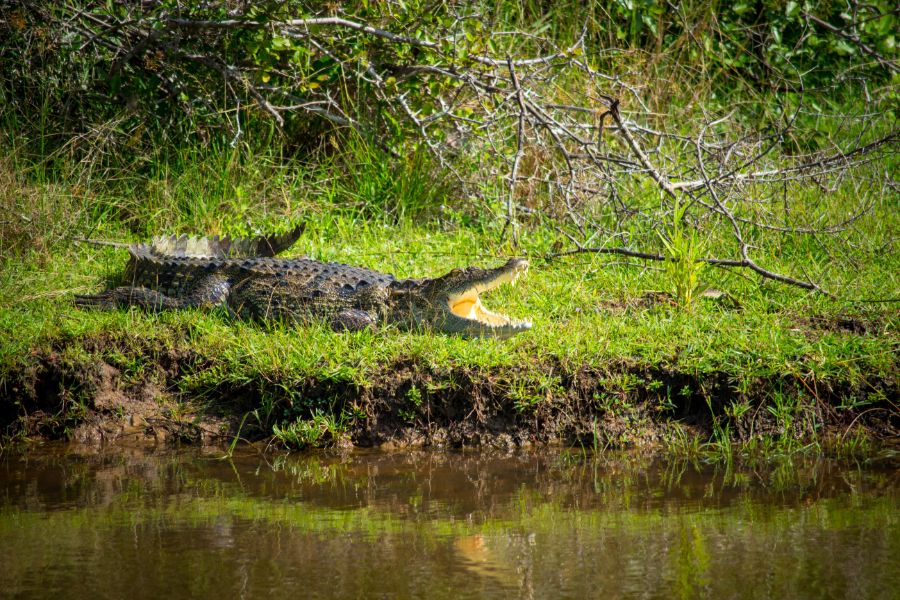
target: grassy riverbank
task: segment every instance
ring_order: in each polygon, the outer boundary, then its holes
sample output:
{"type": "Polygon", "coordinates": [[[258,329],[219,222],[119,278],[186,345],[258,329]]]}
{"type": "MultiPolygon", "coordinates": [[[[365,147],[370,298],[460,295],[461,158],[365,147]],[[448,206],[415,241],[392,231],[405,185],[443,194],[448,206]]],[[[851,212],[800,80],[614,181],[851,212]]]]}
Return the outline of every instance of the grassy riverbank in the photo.
{"type": "MultiPolygon", "coordinates": [[[[539,225],[522,231],[517,249],[501,239],[501,226],[467,216],[464,204],[410,217],[366,212],[371,203],[346,202],[346,182],[323,185],[319,168],[282,166],[283,184],[273,181],[274,166],[213,152],[145,184],[139,217],[129,216],[131,197],[112,194],[108,182],[62,183],[39,179],[34,171],[6,162],[0,196],[20,229],[6,225],[0,293],[0,389],[6,434],[93,437],[166,431],[191,439],[206,433],[256,438],[274,435],[290,445],[333,443],[500,444],[557,441],[594,445],[660,445],[680,451],[744,449],[794,450],[839,442],[846,449],[897,433],[898,317],[894,303],[858,301],[890,297],[898,285],[892,258],[873,251],[859,272],[828,274],[831,289],[854,289],[851,297],[834,298],[756,279],[735,269],[708,269],[701,274],[703,285],[725,293],[716,298],[701,298],[686,308],[673,301],[671,271],[595,253],[546,260],[557,240],[552,230],[539,225]],[[506,256],[528,256],[533,266],[517,287],[505,287],[486,296],[487,305],[534,321],[534,330],[509,340],[475,340],[394,330],[337,335],[322,325],[270,328],[231,320],[224,312],[147,315],[138,311],[94,312],[74,309],[70,295],[100,289],[119,275],[128,257],[126,251],[76,242],[78,237],[136,241],[141,232],[155,230],[152,206],[168,197],[169,212],[158,212],[165,231],[240,233],[239,220],[219,209],[233,206],[235,194],[266,198],[277,192],[282,196],[246,208],[259,228],[287,228],[290,220],[307,222],[306,232],[289,254],[367,266],[404,277],[435,275],[457,266],[500,264],[506,256]]],[[[889,199],[869,216],[868,232],[897,230],[897,217],[889,199]]],[[[796,269],[814,248],[765,257],[772,268],[796,269]]],[[[395,174],[394,183],[415,189],[415,171],[395,174]]],[[[390,196],[401,206],[417,198],[400,194],[390,196]]],[[[360,166],[363,181],[378,164],[360,166]]]]}
{"type": "Polygon", "coordinates": [[[682,455],[819,451],[862,453],[900,433],[900,366],[897,163],[895,10],[882,1],[849,15],[836,7],[714,6],[702,2],[614,4],[562,3],[551,9],[519,3],[344,3],[341,20],[295,1],[224,15],[222,6],[119,5],[73,0],[0,9],[0,241],[0,428],[5,439],[35,436],[92,439],[271,439],[292,448],[332,444],[503,445],[560,442],[592,447],[656,446],[682,455]],[[302,221],[306,232],[288,254],[369,267],[404,277],[436,276],[465,265],[496,266],[512,255],[530,259],[530,273],[517,285],[490,292],[485,305],[534,323],[533,330],[506,341],[387,330],[336,334],[320,323],[290,328],[235,322],[222,311],[151,315],[135,311],[77,311],[72,295],[95,292],[118,280],[128,256],[120,246],[161,234],[246,235],[285,230],[302,221]]]}

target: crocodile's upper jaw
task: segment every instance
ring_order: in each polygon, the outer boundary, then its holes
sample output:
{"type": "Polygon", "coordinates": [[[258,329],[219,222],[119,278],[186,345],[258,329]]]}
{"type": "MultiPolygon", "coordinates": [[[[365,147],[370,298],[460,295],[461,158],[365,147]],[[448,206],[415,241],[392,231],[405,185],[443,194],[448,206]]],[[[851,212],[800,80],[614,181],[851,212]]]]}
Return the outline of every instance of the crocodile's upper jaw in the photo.
{"type": "Polygon", "coordinates": [[[489,310],[481,303],[480,294],[494,289],[505,283],[514,285],[520,276],[527,272],[528,262],[522,259],[512,259],[502,267],[485,271],[483,277],[472,282],[466,289],[458,290],[448,294],[447,305],[452,315],[461,319],[464,323],[454,323],[453,328],[461,333],[497,337],[507,337],[530,329],[532,325],[531,321],[515,319],[503,314],[489,310]]]}

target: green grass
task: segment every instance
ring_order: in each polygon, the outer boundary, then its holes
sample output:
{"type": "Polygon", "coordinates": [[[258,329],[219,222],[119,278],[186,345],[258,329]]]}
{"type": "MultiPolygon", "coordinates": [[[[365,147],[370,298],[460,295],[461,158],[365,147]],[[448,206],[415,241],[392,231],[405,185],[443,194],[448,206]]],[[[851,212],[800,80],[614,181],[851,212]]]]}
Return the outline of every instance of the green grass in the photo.
{"type": "MultiPolygon", "coordinates": [[[[338,213],[310,214],[300,210],[289,217],[308,222],[305,234],[289,253],[360,265],[406,277],[437,275],[462,265],[497,265],[510,255],[528,256],[532,263],[528,276],[515,287],[506,286],[486,297],[487,304],[514,315],[532,317],[535,329],[508,341],[476,340],[391,330],[338,336],[317,325],[301,328],[305,343],[294,343],[299,330],[234,323],[218,312],[151,315],[134,311],[98,312],[74,310],[70,295],[95,291],[120,274],[127,259],[127,251],[80,244],[61,236],[47,252],[4,257],[0,285],[0,329],[3,333],[2,360],[5,365],[45,339],[129,330],[141,334],[168,328],[185,328],[198,345],[209,343],[273,367],[281,363],[300,367],[319,357],[339,356],[342,363],[362,366],[404,355],[428,355],[435,364],[446,362],[471,365],[518,364],[550,355],[571,363],[595,363],[621,358],[672,364],[684,369],[744,371],[749,376],[787,370],[824,376],[853,371],[889,374],[894,366],[898,318],[892,304],[857,304],[854,299],[836,300],[769,282],[762,286],[735,270],[713,269],[704,272],[704,284],[723,290],[740,301],[738,307],[697,298],[695,311],[687,312],[663,302],[647,307],[637,302],[645,292],[670,288],[667,272],[599,255],[588,254],[544,261],[554,238],[548,229],[523,231],[520,249],[513,250],[499,241],[499,229],[488,225],[469,226],[436,222],[415,223],[410,218],[394,224],[338,213]],[[873,335],[853,335],[805,326],[804,318],[855,316],[878,323],[873,335]]],[[[887,258],[868,263],[863,283],[856,274],[856,286],[867,285],[871,296],[889,295],[897,274],[887,258]]],[[[105,223],[91,231],[75,232],[124,241],[141,238],[110,230],[105,223]]]]}
{"type": "MultiPolygon", "coordinates": [[[[54,252],[42,261],[7,257],[0,282],[0,329],[3,333],[2,361],[8,365],[45,340],[119,331],[142,335],[169,329],[188,330],[194,344],[224,351],[224,356],[270,368],[286,367],[303,371],[329,357],[363,375],[367,365],[408,356],[423,356],[436,365],[447,363],[470,365],[521,364],[552,356],[570,364],[601,364],[610,360],[628,358],[654,364],[671,364],[683,369],[741,371],[750,376],[781,372],[809,373],[826,378],[831,374],[891,373],[895,365],[898,321],[894,310],[861,309],[855,305],[768,284],[764,289],[728,271],[715,271],[709,277],[710,283],[742,301],[736,309],[700,299],[691,313],[665,303],[652,307],[625,306],[648,290],[666,289],[665,274],[622,265],[596,254],[544,262],[539,242],[522,252],[534,258],[528,276],[514,288],[504,288],[487,296],[486,303],[517,316],[531,316],[535,329],[510,340],[468,340],[449,336],[403,332],[392,329],[347,335],[334,334],[321,325],[298,328],[268,327],[230,321],[225,314],[197,312],[154,315],[133,311],[99,312],[75,310],[70,295],[98,290],[121,271],[127,259],[126,251],[73,245],[54,252]],[[826,318],[849,312],[880,319],[881,335],[856,335],[812,329],[801,323],[809,314],[826,318]]],[[[291,252],[320,259],[362,265],[408,277],[434,275],[468,264],[497,265],[506,254],[490,233],[463,228],[447,232],[408,223],[389,227],[326,217],[308,226],[308,233],[291,252]]]]}

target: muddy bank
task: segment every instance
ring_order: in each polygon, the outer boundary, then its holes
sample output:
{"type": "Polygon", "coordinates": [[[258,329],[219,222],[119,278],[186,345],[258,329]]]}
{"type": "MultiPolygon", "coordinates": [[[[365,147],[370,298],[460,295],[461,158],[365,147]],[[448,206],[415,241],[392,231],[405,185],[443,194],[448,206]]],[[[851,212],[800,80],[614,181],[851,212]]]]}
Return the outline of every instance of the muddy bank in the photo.
{"type": "Polygon", "coordinates": [[[201,376],[221,368],[216,359],[191,348],[161,348],[99,336],[58,342],[23,359],[15,370],[8,370],[0,381],[0,426],[6,437],[67,438],[83,442],[226,443],[234,439],[261,440],[272,437],[272,428],[325,415],[335,427],[318,441],[323,444],[400,447],[522,446],[557,443],[604,447],[663,447],[717,439],[748,445],[760,440],[789,440],[800,444],[815,440],[864,438],[868,440],[895,441],[900,435],[900,415],[896,403],[900,390],[897,377],[849,381],[806,378],[793,374],[751,378],[728,372],[680,372],[677,368],[620,361],[599,366],[569,365],[550,359],[517,368],[476,369],[463,367],[440,368],[410,360],[374,366],[363,384],[336,376],[290,377],[291,384],[285,386],[280,373],[263,373],[240,382],[201,376]]]}

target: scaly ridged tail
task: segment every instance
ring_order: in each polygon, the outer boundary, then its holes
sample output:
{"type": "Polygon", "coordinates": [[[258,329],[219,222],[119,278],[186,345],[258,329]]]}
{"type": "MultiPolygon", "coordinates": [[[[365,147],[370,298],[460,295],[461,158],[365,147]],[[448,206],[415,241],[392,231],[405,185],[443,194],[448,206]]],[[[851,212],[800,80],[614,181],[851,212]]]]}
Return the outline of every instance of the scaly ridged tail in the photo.
{"type": "Polygon", "coordinates": [[[302,224],[285,233],[253,238],[210,237],[166,236],[154,237],[148,246],[140,245],[132,247],[136,250],[148,251],[153,254],[161,256],[199,258],[247,258],[275,256],[291,247],[303,233],[306,224],[302,224]]]}

